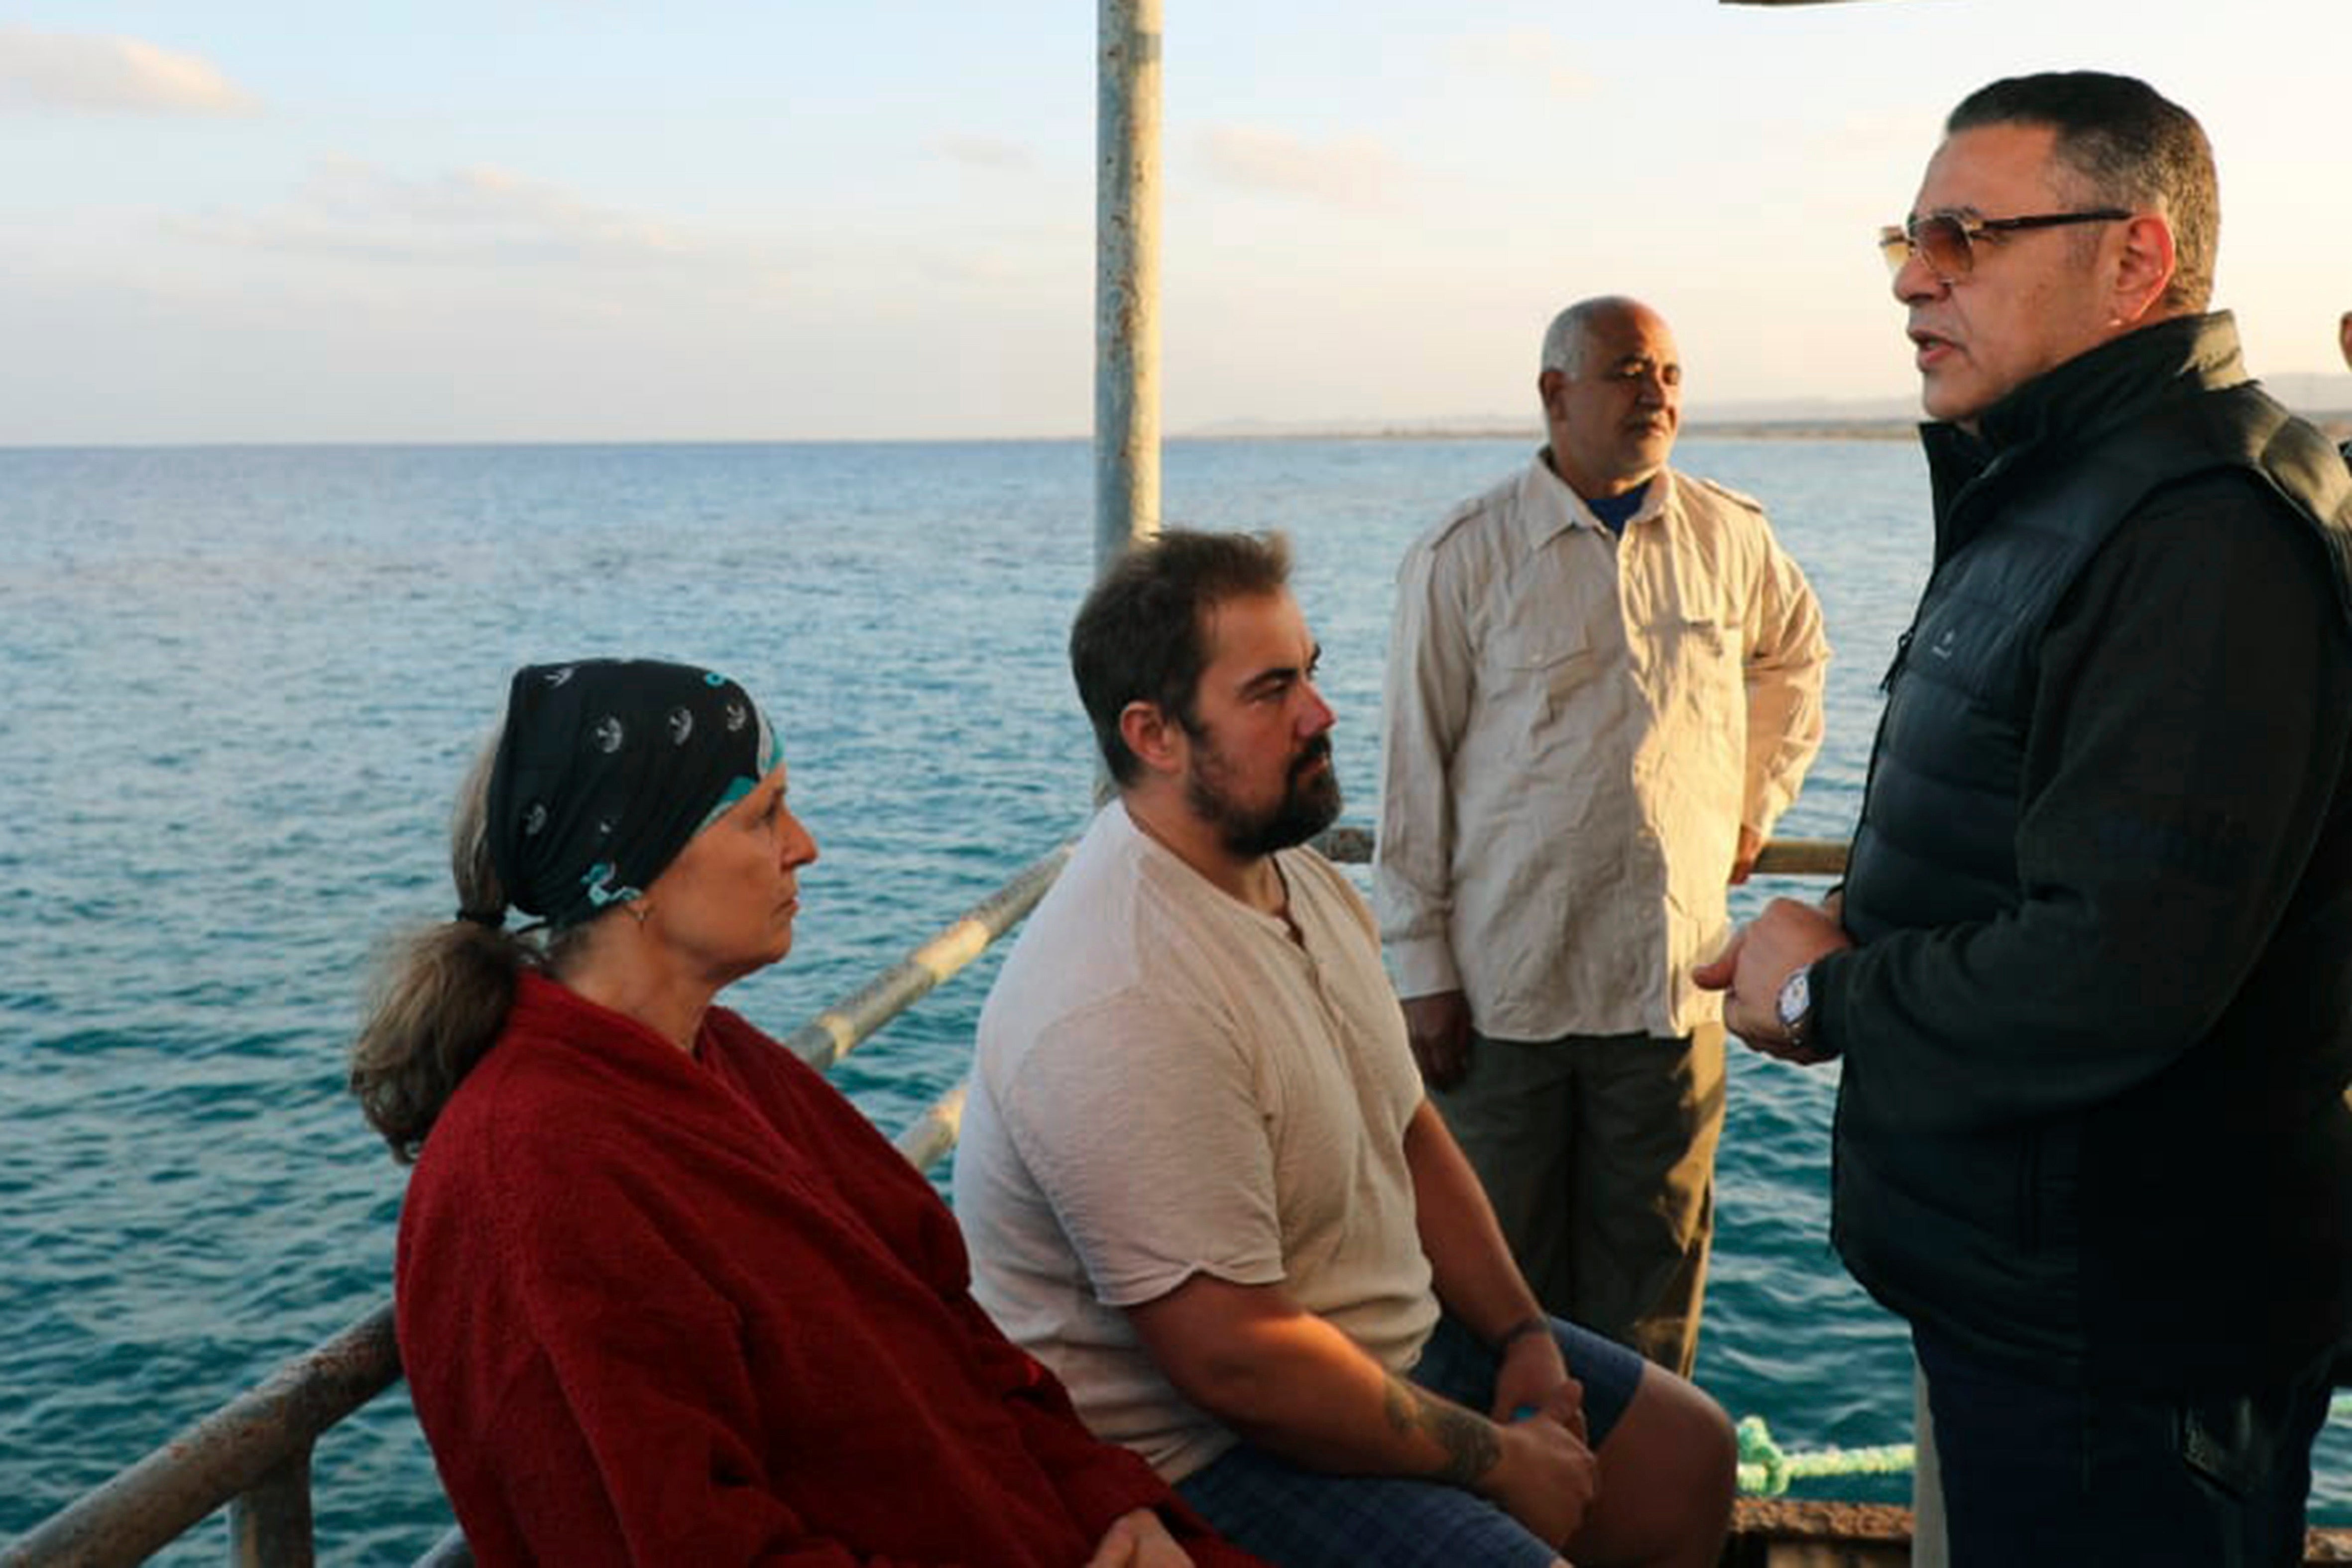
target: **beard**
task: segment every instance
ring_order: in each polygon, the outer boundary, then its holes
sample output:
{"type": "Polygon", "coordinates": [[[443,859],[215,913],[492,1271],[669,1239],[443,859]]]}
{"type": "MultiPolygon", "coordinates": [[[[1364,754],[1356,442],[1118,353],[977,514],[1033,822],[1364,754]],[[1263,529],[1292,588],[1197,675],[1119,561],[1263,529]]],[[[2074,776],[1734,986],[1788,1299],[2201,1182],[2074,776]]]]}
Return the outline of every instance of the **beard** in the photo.
{"type": "Polygon", "coordinates": [[[1220,780],[1230,772],[1221,753],[1212,751],[1196,764],[1186,779],[1186,800],[1196,815],[1217,831],[1223,848],[1236,857],[1257,858],[1306,842],[1335,821],[1342,807],[1342,793],[1334,769],[1328,765],[1332,749],[1327,734],[1312,739],[1289,768],[1281,799],[1271,808],[1253,810],[1237,801],[1220,780]]]}

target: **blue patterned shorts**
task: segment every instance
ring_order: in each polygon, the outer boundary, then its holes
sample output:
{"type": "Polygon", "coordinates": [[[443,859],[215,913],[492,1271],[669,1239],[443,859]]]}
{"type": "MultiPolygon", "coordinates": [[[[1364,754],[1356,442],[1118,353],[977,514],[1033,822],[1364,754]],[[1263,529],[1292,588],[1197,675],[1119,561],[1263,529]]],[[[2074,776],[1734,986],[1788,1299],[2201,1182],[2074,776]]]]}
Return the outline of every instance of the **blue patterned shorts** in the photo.
{"type": "MultiPolygon", "coordinates": [[[[1434,1482],[1398,1478],[1330,1475],[1306,1470],[1244,1442],[1178,1484],[1178,1492],[1234,1543],[1283,1568],[1547,1568],[1559,1554],[1496,1507],[1468,1490],[1434,1482]]],[[[1592,1445],[1597,1451],[1634,1396],[1645,1364],[1633,1352],[1557,1318],[1552,1325],[1570,1371],[1584,1387],[1583,1407],[1592,1445]]],[[[1448,1316],[1442,1318],[1411,1377],[1423,1386],[1480,1412],[1490,1406],[1498,1361],[1495,1354],[1448,1316]]]]}

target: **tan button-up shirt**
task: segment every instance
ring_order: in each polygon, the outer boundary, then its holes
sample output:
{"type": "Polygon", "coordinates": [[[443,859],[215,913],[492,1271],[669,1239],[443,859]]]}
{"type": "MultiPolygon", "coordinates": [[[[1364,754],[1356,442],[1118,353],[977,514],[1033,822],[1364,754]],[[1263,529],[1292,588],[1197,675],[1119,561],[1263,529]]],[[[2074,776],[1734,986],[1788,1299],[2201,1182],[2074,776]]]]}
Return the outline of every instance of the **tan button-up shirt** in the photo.
{"type": "Polygon", "coordinates": [[[1797,563],[1778,547],[1759,503],[1707,481],[1665,470],[1618,539],[1538,455],[1524,473],[1460,507],[1416,542],[1402,562],[1385,685],[1382,786],[1374,885],[1381,931],[1403,997],[1464,990],[1481,1034],[1534,1041],[1570,1034],[1681,1035],[1720,1016],[1717,998],[1693,987],[1690,973],[1727,937],[1726,888],[1742,824],[1763,834],[1793,800],[1822,736],[1822,685],[1829,654],[1817,603],[1797,563]]]}

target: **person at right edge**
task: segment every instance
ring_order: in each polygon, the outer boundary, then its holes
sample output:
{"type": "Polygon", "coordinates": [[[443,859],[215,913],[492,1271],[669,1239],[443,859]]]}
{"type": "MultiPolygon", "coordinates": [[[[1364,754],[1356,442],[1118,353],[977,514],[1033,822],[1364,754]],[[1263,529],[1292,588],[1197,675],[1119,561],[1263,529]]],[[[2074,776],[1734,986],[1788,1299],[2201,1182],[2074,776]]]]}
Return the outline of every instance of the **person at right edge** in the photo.
{"type": "MultiPolygon", "coordinates": [[[[2339,318],[2339,349],[2348,369],[2352,369],[2352,310],[2347,310],[2339,318]]],[[[2340,444],[2339,450],[2348,463],[2352,463],[2352,439],[2348,439],[2340,444]]]]}
{"type": "Polygon", "coordinates": [[[1754,1048],[1798,1061],[1843,1061],[1833,1157],[1833,1241],[1854,1277],[1911,1325],[1937,1448],[1950,1560],[1958,1568],[2300,1563],[2313,1439],[2328,1409],[2330,1360],[2352,1316],[2352,477],[2330,444],[2247,379],[2231,316],[2207,313],[2219,222],[2215,167],[2198,121],[2140,80],[2076,71],[1997,80],[1952,111],[1907,221],[1882,236],[1922,377],[1936,524],[1933,571],[1893,667],[1846,882],[1823,906],[1772,903],[1701,976],[1727,991],[1727,1024],[1754,1048]]]}

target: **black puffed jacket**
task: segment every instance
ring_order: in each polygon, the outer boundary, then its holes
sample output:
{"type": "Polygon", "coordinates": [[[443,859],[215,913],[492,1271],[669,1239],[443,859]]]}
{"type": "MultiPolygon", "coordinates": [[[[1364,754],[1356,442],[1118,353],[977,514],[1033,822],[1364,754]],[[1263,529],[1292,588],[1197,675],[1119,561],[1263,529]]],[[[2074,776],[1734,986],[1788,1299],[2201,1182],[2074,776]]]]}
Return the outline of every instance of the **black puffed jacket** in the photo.
{"type": "Polygon", "coordinates": [[[1818,1042],[1843,1057],[1834,1142],[1834,1242],[1853,1272],[1883,1303],[1983,1354],[2055,1381],[2153,1391],[2251,1388],[2311,1362],[2352,1325],[2352,483],[2333,446],[2244,379],[2231,319],[2178,318],[2110,342],[2027,382],[1986,412],[1978,442],[1952,426],[1926,427],[1937,526],[1934,570],[1890,677],[1842,909],[1855,946],[1815,966],[1818,1042]]]}

